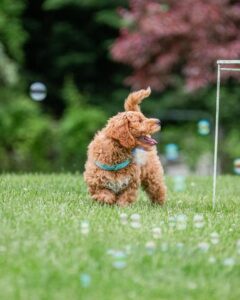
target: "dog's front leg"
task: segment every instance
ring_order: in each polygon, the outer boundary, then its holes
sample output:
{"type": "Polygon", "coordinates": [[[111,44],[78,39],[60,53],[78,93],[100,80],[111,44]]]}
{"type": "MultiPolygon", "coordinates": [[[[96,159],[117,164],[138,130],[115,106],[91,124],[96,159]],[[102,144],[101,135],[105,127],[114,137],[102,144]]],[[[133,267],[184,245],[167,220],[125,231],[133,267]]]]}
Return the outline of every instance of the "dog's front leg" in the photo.
{"type": "Polygon", "coordinates": [[[113,192],[106,188],[102,188],[98,187],[100,188],[93,188],[95,189],[91,191],[91,189],[89,190],[91,195],[94,200],[99,202],[103,204],[114,204],[116,201],[116,196],[113,192]]]}
{"type": "Polygon", "coordinates": [[[118,205],[124,207],[122,206],[127,206],[127,205],[132,203],[136,200],[137,196],[137,195],[139,184],[135,182],[133,182],[128,186],[126,190],[125,190],[121,193],[117,195],[117,199],[116,201],[118,205]]]}
{"type": "Polygon", "coordinates": [[[166,198],[166,190],[167,192],[166,186],[164,181],[163,170],[161,163],[157,155],[156,149],[155,151],[149,153],[148,162],[142,167],[141,180],[142,185],[145,190],[153,203],[163,204],[166,198]]]}

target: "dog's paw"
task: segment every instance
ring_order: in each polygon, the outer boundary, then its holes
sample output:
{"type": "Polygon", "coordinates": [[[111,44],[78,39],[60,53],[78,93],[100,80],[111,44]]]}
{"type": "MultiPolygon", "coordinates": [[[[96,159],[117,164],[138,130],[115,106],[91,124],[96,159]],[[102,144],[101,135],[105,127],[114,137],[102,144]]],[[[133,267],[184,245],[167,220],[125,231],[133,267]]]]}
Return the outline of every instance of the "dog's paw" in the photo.
{"type": "Polygon", "coordinates": [[[121,207],[128,207],[126,206],[130,205],[130,203],[126,201],[120,200],[118,202],[117,200],[117,205],[121,207]]]}
{"type": "Polygon", "coordinates": [[[116,198],[114,194],[110,193],[102,193],[104,192],[101,193],[92,195],[92,198],[96,201],[100,202],[102,204],[106,204],[110,205],[115,204],[116,200],[116,198]]]}

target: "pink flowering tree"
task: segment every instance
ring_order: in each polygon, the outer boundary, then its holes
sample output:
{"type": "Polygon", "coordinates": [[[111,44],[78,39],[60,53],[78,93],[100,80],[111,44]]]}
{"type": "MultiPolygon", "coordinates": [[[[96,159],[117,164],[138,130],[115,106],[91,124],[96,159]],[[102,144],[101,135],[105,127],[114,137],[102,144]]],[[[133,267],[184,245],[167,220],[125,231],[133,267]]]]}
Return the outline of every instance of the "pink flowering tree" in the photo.
{"type": "MultiPolygon", "coordinates": [[[[155,91],[160,91],[169,86],[174,86],[180,75],[183,79],[187,90],[192,91],[214,82],[216,78],[216,59],[240,59],[240,2],[228,0],[171,0],[167,1],[155,0],[129,0],[130,7],[128,10],[124,9],[118,9],[122,17],[125,25],[120,31],[120,35],[114,43],[111,49],[111,53],[114,60],[128,65],[132,67],[133,71],[131,75],[125,79],[125,83],[135,88],[141,88],[150,85],[155,91]]],[[[239,78],[239,73],[235,72],[230,75],[239,78]]],[[[229,75],[227,72],[222,74],[226,79],[229,75]]]]}

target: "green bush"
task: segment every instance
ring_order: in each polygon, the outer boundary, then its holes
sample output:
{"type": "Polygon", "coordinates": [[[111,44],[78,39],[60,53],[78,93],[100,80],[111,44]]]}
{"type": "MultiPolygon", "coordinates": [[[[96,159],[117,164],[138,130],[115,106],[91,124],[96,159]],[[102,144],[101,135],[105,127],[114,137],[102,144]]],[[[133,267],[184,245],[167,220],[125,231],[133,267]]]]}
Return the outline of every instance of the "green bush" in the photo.
{"type": "Polygon", "coordinates": [[[0,95],[1,99],[0,112],[0,167],[1,171],[30,171],[34,170],[41,171],[48,171],[52,169],[54,165],[54,163],[55,143],[54,125],[52,121],[42,113],[37,103],[33,102],[28,98],[18,93],[13,92],[6,89],[2,89],[0,95]]]}
{"type": "Polygon", "coordinates": [[[240,128],[234,127],[236,128],[234,128],[226,134],[226,137],[220,145],[220,151],[223,153],[224,157],[223,166],[225,171],[229,173],[233,173],[233,163],[235,159],[240,158],[240,149],[239,134],[240,128]]]}
{"type": "MultiPolygon", "coordinates": [[[[88,104],[88,96],[80,94],[71,77],[67,77],[62,92],[62,96],[65,101],[65,111],[59,119],[55,120],[41,111],[41,104],[33,101],[21,92],[9,87],[2,87],[0,91],[0,171],[39,171],[44,172],[64,170],[71,171],[82,171],[86,158],[87,146],[97,131],[106,123],[107,115],[103,111],[88,104]]],[[[207,136],[199,135],[197,129],[197,121],[174,122],[164,122],[159,149],[163,155],[166,144],[173,143],[178,145],[182,159],[193,171],[200,156],[207,153],[213,153],[214,137],[214,128],[211,128],[211,134],[207,136]]],[[[219,152],[222,163],[222,171],[229,173],[233,173],[233,160],[240,157],[239,134],[239,125],[232,121],[230,115],[225,115],[224,110],[229,106],[225,100],[227,94],[229,103],[236,100],[237,96],[223,90],[222,103],[221,128],[219,152]]],[[[167,103],[163,96],[162,103],[153,97],[153,101],[143,103],[143,112],[148,116],[156,116],[161,118],[161,110],[157,107],[165,107],[167,112],[167,103]],[[159,115],[156,113],[160,110],[159,115]]],[[[232,116],[236,118],[239,113],[237,109],[230,107],[232,116]]],[[[214,111],[214,98],[211,103],[214,111]]],[[[193,107],[189,106],[186,101],[186,107],[193,109],[193,107]]],[[[207,98],[213,98],[213,94],[207,98]]]]}
{"type": "Polygon", "coordinates": [[[106,116],[104,112],[86,104],[86,100],[78,91],[71,78],[67,78],[63,90],[63,98],[65,99],[66,107],[65,111],[59,123],[58,147],[59,151],[59,164],[61,168],[73,171],[78,170],[83,170],[83,168],[86,158],[87,147],[97,130],[106,122],[106,116]]]}
{"type": "Polygon", "coordinates": [[[165,146],[168,144],[173,143],[177,145],[179,149],[179,154],[184,163],[186,163],[191,169],[193,171],[195,170],[196,164],[200,156],[207,153],[213,153],[213,136],[211,135],[206,136],[202,136],[198,134],[197,124],[189,124],[178,126],[167,126],[164,130],[161,136],[160,151],[163,155],[165,150],[165,146]]]}

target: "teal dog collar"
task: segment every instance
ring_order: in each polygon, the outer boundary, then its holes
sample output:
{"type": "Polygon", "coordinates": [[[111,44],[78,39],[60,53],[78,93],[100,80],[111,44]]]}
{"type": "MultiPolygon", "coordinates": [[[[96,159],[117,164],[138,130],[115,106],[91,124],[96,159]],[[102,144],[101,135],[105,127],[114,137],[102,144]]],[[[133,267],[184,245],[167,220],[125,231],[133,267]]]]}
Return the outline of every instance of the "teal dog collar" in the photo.
{"type": "Polygon", "coordinates": [[[111,165],[103,164],[97,161],[95,161],[95,165],[99,167],[101,169],[108,171],[117,171],[122,169],[126,167],[130,164],[131,160],[132,159],[128,159],[120,163],[115,165],[111,165]]]}

